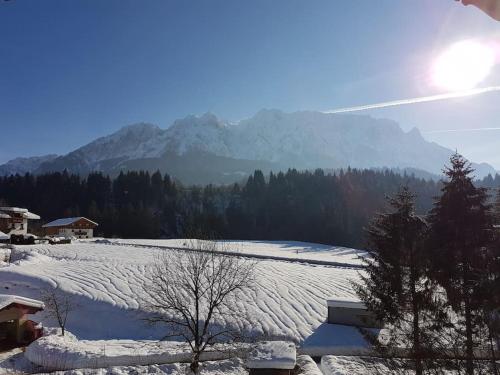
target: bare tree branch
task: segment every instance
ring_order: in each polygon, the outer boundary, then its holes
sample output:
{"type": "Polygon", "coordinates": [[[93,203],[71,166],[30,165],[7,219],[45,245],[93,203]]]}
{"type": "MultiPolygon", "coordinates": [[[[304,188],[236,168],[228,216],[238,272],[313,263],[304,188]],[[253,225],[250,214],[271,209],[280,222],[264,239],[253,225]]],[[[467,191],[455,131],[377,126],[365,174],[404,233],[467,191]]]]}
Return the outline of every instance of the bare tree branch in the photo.
{"type": "Polygon", "coordinates": [[[77,306],[74,302],[70,294],[61,292],[58,288],[49,288],[42,291],[42,298],[45,304],[46,310],[53,319],[57,321],[58,324],[61,329],[61,333],[64,337],[68,317],[72,311],[76,309],[77,306]]]}
{"type": "Polygon", "coordinates": [[[228,253],[222,243],[208,240],[192,240],[189,252],[180,248],[161,252],[152,265],[151,280],[143,286],[146,297],[144,302],[146,309],[152,315],[145,320],[153,324],[166,324],[168,331],[164,337],[182,337],[191,347],[193,354],[190,368],[194,373],[198,373],[200,356],[207,348],[217,343],[230,341],[235,337],[243,337],[242,333],[238,331],[237,325],[227,324],[227,318],[237,316],[233,297],[239,292],[251,289],[255,282],[255,262],[228,253]]]}

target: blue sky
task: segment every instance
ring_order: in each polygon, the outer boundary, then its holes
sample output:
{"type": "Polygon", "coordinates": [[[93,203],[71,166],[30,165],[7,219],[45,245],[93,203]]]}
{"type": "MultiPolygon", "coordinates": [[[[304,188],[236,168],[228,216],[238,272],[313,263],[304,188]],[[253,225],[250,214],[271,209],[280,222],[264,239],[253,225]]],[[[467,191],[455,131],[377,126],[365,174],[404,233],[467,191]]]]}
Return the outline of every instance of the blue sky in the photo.
{"type": "MultiPolygon", "coordinates": [[[[196,1],[184,0],[12,0],[0,4],[0,162],[19,156],[64,153],[128,124],[145,121],[167,127],[177,118],[210,111],[226,119],[237,120],[250,116],[262,108],[276,108],[288,111],[308,109],[323,110],[438,93],[428,83],[428,68],[436,54],[451,43],[465,38],[500,39],[500,24],[472,7],[465,7],[453,0],[422,0],[416,1],[382,0],[373,1],[225,0],[196,1]]],[[[500,131],[425,134],[433,130],[500,126],[500,92],[469,98],[368,111],[370,115],[395,119],[406,129],[417,126],[427,138],[457,149],[476,161],[488,161],[500,170],[500,131]]],[[[499,66],[483,85],[500,85],[499,66]]]]}

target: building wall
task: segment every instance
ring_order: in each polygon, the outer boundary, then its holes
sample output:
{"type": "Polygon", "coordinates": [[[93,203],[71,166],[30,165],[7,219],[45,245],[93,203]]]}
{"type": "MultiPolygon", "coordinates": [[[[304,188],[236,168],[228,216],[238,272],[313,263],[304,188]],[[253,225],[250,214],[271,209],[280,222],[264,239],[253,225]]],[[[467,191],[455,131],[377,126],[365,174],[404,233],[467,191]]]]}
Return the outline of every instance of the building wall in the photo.
{"type": "Polygon", "coordinates": [[[335,307],[329,306],[328,309],[328,323],[335,324],[349,325],[353,326],[366,327],[372,327],[376,328],[381,326],[380,322],[375,319],[371,313],[364,309],[354,308],[335,307]]]}
{"type": "Polygon", "coordinates": [[[93,229],[78,229],[67,227],[63,227],[65,228],[59,228],[59,232],[57,233],[61,236],[66,237],[89,238],[93,238],[93,229]]]}
{"type": "Polygon", "coordinates": [[[49,227],[45,228],[47,236],[75,237],[80,238],[93,238],[93,230],[95,225],[82,218],[74,223],[65,226],[55,227],[49,227]]]}
{"type": "Polygon", "coordinates": [[[12,320],[16,320],[20,319],[24,316],[24,312],[18,308],[13,306],[12,307],[4,309],[0,311],[0,322],[4,322],[12,320]]]}
{"type": "Polygon", "coordinates": [[[0,231],[6,233],[10,231],[10,223],[9,219],[1,218],[0,219],[0,231]]]}
{"type": "Polygon", "coordinates": [[[7,234],[15,234],[19,235],[23,234],[27,234],[28,230],[28,220],[24,218],[20,217],[14,217],[10,219],[0,219],[0,231],[1,231],[7,234]]]}

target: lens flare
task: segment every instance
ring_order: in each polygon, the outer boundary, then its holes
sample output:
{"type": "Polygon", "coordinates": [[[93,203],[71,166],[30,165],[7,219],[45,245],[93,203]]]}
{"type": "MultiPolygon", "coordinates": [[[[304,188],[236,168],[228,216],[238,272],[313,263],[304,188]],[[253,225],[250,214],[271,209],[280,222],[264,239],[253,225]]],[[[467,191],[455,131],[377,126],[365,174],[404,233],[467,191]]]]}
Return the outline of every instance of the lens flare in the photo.
{"type": "Polygon", "coordinates": [[[487,45],[473,40],[467,40],[453,44],[437,58],[432,67],[432,81],[435,86],[446,90],[453,91],[468,90],[474,88],[488,76],[495,64],[495,54],[493,49],[487,45]]]}

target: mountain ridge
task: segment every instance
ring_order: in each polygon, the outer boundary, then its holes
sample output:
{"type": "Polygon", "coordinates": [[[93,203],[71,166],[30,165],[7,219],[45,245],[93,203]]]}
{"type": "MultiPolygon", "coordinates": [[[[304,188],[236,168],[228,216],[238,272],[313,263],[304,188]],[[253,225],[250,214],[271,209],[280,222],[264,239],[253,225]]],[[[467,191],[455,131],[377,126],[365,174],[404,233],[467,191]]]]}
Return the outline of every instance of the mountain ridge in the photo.
{"type": "MultiPolygon", "coordinates": [[[[119,171],[139,168],[149,170],[158,169],[191,183],[227,183],[249,174],[254,169],[262,169],[266,171],[289,168],[308,169],[322,168],[327,169],[352,168],[387,168],[420,170],[439,175],[453,151],[423,138],[417,127],[405,132],[396,121],[355,114],[328,114],[312,111],[300,111],[288,113],[274,109],[263,109],[251,117],[235,123],[226,122],[210,112],[199,116],[190,115],[174,121],[166,130],[149,123],[139,123],[126,126],[109,135],[101,137],[65,155],[26,159],[16,162],[10,161],[0,167],[0,175],[17,170],[37,174],[65,170],[83,175],[95,170],[116,175],[119,171]],[[196,174],[206,176],[197,180],[196,174]],[[183,173],[183,168],[189,170],[190,174],[183,173]],[[210,177],[207,171],[213,172],[210,177]]],[[[488,163],[474,164],[479,178],[496,172],[488,163]]]]}

